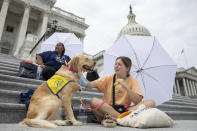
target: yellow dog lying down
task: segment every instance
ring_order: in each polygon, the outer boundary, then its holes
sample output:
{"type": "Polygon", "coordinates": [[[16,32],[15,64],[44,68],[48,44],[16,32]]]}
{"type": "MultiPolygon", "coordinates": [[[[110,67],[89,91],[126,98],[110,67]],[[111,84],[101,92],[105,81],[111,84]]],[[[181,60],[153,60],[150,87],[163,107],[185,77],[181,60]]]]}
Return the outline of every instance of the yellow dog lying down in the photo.
{"type": "MultiPolygon", "coordinates": [[[[76,120],[74,116],[73,111],[71,107],[71,103],[72,97],[76,91],[80,89],[79,80],[82,74],[82,72],[87,72],[92,71],[95,63],[87,57],[83,55],[77,55],[68,63],[68,67],[67,67],[63,65],[55,74],[55,76],[62,78],[66,78],[70,82],[63,87],[58,93],[58,97],[51,92],[51,89],[48,88],[48,81],[50,81],[54,76],[46,82],[43,82],[36,90],[33,95],[31,99],[26,118],[19,124],[23,125],[45,128],[54,128],[58,126],[59,125],[68,125],[68,122],[70,122],[74,125],[82,125],[82,122],[76,120]],[[64,112],[66,116],[66,120],[50,120],[55,113],[57,112],[62,104],[64,108],[64,112]]],[[[60,80],[58,83],[53,83],[56,84],[61,84],[60,80]]]]}

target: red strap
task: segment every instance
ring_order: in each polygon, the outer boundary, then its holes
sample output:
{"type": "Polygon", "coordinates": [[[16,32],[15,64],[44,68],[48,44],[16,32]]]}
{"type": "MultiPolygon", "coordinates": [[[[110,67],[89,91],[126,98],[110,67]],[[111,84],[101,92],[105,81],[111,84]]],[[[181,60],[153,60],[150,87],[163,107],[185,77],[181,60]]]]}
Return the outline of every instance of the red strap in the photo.
{"type": "Polygon", "coordinates": [[[101,107],[104,103],[104,102],[100,103],[95,109],[91,109],[86,106],[83,104],[82,105],[85,109],[90,110],[96,110],[101,107]]]}
{"type": "Polygon", "coordinates": [[[68,70],[74,73],[74,70],[67,66],[65,66],[68,70]]]}
{"type": "Polygon", "coordinates": [[[126,109],[127,112],[128,110],[128,108],[132,106],[127,106],[126,109]]]}

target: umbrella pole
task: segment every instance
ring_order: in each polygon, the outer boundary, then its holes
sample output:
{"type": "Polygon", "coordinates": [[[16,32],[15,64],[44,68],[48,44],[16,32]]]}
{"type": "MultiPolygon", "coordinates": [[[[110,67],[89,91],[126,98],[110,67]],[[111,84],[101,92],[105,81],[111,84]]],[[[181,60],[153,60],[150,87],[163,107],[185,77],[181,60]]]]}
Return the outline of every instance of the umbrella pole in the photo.
{"type": "MultiPolygon", "coordinates": [[[[53,19],[53,23],[51,25],[51,29],[50,33],[53,34],[57,29],[56,30],[57,26],[58,25],[56,25],[58,21],[54,20],[53,19]]],[[[43,35],[38,41],[35,45],[30,52],[30,55],[34,50],[39,44],[41,40],[45,37],[48,32],[46,31],[43,35]]]]}
{"type": "Polygon", "coordinates": [[[46,31],[43,35],[38,41],[35,45],[30,52],[30,55],[39,44],[42,39],[43,41],[43,39],[46,35],[46,31]]]}

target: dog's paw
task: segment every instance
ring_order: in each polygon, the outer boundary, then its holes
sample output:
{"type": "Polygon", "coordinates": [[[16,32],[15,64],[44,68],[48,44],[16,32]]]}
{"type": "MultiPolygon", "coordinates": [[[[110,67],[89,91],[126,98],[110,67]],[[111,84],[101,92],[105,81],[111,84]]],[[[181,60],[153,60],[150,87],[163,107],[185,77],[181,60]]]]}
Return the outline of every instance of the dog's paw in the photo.
{"type": "Polygon", "coordinates": [[[69,120],[65,120],[64,123],[65,121],[65,126],[73,125],[71,124],[73,123],[69,120]]]}
{"type": "Polygon", "coordinates": [[[82,122],[78,121],[73,121],[72,123],[74,124],[72,125],[81,126],[84,124],[82,122]]]}

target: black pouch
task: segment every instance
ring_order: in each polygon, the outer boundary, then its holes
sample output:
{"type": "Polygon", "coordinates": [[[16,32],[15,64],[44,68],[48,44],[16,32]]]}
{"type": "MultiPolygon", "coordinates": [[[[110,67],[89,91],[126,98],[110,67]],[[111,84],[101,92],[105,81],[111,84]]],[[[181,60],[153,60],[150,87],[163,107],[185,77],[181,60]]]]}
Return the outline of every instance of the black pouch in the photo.
{"type": "Polygon", "coordinates": [[[117,112],[122,113],[126,111],[126,108],[122,105],[114,105],[112,106],[117,112]]]}
{"type": "Polygon", "coordinates": [[[21,77],[32,78],[36,78],[37,68],[37,66],[31,63],[30,63],[23,61],[21,62],[20,63],[19,71],[18,75],[21,77]]]}

